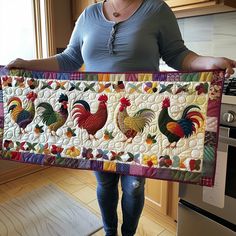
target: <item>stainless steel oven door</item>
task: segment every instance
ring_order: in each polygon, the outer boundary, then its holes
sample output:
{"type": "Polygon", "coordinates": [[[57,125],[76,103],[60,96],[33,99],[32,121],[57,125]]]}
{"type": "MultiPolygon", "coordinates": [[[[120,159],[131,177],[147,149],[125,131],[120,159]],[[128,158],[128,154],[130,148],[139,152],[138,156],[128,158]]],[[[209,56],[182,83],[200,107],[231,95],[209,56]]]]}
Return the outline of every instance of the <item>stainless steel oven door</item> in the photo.
{"type": "Polygon", "coordinates": [[[236,128],[234,127],[227,127],[221,126],[220,128],[220,132],[218,150],[220,151],[227,152],[227,165],[226,182],[226,186],[225,193],[226,195],[236,199],[236,149],[236,128]]]}

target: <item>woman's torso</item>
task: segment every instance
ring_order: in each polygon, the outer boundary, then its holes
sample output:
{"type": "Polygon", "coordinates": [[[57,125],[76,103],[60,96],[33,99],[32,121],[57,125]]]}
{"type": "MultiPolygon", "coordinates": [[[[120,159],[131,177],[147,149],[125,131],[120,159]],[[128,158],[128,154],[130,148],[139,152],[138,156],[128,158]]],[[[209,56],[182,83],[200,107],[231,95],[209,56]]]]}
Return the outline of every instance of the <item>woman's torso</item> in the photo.
{"type": "Polygon", "coordinates": [[[85,66],[87,71],[127,72],[128,71],[154,71],[159,70],[159,61],[160,57],[158,39],[159,28],[157,13],[163,2],[163,1],[144,0],[141,6],[125,21],[118,23],[107,20],[103,13],[102,3],[95,4],[86,9],[83,24],[82,42],[81,51],[85,66]]]}

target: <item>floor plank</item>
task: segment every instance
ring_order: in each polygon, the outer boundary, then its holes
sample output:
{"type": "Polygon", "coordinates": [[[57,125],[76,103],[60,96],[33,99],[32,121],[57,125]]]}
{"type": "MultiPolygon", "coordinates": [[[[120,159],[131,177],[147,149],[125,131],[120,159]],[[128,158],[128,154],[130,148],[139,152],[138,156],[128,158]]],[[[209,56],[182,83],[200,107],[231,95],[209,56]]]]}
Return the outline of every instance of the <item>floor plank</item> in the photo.
{"type": "Polygon", "coordinates": [[[12,198],[11,200],[0,204],[0,235],[26,235],[39,236],[43,235],[60,236],[69,235],[74,236],[78,236],[78,231],[81,236],[86,236],[102,228],[101,218],[94,214],[85,206],[81,204],[64,191],[52,184],[50,184],[31,191],[19,197],[12,198]]]}
{"type": "MultiPolygon", "coordinates": [[[[97,202],[96,193],[96,179],[92,171],[80,170],[66,169],[60,168],[52,167],[23,177],[5,184],[0,185],[0,203],[10,199],[15,196],[19,196],[36,188],[42,186],[46,185],[51,183],[55,185],[71,195],[75,199],[86,206],[91,210],[97,215],[100,216],[100,210],[97,202]]],[[[150,217],[148,211],[147,213],[144,208],[137,231],[136,236],[175,236],[174,232],[162,225],[156,220],[152,217],[150,217]]],[[[119,227],[121,226],[122,222],[122,216],[121,205],[120,200],[118,206],[119,227]]],[[[100,236],[104,235],[103,229],[93,235],[94,236],[100,236]]],[[[120,227],[117,233],[121,236],[120,227]]],[[[120,195],[121,197],[121,190],[120,195]]]]}

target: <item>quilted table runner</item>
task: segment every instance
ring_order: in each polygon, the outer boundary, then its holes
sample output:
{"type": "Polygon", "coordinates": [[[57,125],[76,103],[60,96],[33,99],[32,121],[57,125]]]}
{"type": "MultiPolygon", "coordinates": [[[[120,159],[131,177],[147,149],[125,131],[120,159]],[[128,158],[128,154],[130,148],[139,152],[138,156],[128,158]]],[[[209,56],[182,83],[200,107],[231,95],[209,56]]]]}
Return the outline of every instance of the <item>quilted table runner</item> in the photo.
{"type": "Polygon", "coordinates": [[[0,141],[1,159],[29,163],[99,171],[105,171],[128,175],[198,184],[209,186],[214,184],[220,108],[224,75],[224,71],[211,71],[191,73],[177,72],[131,73],[64,73],[11,70],[10,72],[1,76],[0,107],[0,141]]]}

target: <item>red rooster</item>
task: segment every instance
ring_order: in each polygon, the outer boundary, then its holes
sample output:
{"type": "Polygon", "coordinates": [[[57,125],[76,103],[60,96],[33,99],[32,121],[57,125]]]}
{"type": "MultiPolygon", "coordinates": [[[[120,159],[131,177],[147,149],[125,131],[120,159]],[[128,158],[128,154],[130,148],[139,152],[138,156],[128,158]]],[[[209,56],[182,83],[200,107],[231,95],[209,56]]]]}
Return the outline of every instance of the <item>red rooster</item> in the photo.
{"type": "Polygon", "coordinates": [[[25,108],[23,108],[21,99],[17,97],[11,97],[8,102],[7,104],[9,107],[8,112],[11,112],[11,117],[14,122],[17,123],[20,128],[20,134],[25,133],[25,128],[33,121],[35,114],[35,106],[34,102],[37,97],[37,94],[33,92],[29,92],[26,96],[27,100],[27,103],[25,108]]]}
{"type": "Polygon", "coordinates": [[[163,101],[162,105],[162,109],[159,115],[158,122],[159,128],[161,132],[165,135],[170,143],[167,147],[176,147],[177,142],[182,138],[187,138],[191,136],[195,131],[196,133],[196,125],[199,129],[200,125],[199,119],[200,120],[204,121],[204,117],[203,116],[200,112],[192,110],[191,112],[191,109],[200,109],[201,108],[195,105],[190,105],[185,108],[183,112],[182,116],[179,120],[175,120],[170,117],[168,111],[169,106],[170,108],[170,102],[169,98],[165,98],[163,101]],[[174,146],[171,146],[172,143],[174,143],[174,146]]]}
{"type": "Polygon", "coordinates": [[[95,135],[99,130],[103,128],[107,120],[108,115],[106,101],[107,103],[108,97],[105,95],[101,95],[98,99],[99,103],[97,112],[93,114],[90,112],[90,108],[89,104],[85,101],[83,100],[79,100],[73,103],[73,111],[72,115],[74,119],[75,119],[77,123],[79,128],[81,128],[86,129],[89,135],[89,139],[91,139],[91,135],[94,139],[96,139],[95,135]]]}

